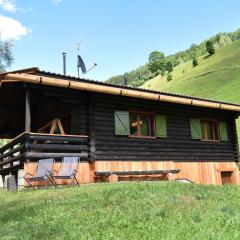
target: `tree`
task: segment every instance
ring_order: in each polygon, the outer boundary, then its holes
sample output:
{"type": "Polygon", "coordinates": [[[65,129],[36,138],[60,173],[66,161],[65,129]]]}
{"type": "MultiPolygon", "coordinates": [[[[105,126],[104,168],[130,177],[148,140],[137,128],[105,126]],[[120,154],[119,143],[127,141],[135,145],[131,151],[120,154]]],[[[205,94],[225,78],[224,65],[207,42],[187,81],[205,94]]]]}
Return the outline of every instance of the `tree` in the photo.
{"type": "Polygon", "coordinates": [[[130,75],[127,71],[125,74],[124,72],[123,78],[124,82],[123,80],[123,85],[126,86],[127,86],[129,81],[130,81],[131,77],[128,75],[130,75]]]}
{"type": "Polygon", "coordinates": [[[192,62],[192,66],[195,67],[198,65],[198,61],[196,57],[193,57],[192,62]]]}
{"type": "Polygon", "coordinates": [[[156,61],[160,61],[164,60],[165,56],[163,55],[165,54],[159,51],[154,51],[150,53],[149,56],[149,62],[156,61]]]}
{"type": "Polygon", "coordinates": [[[198,46],[196,44],[192,44],[189,51],[191,56],[196,56],[197,54],[198,46]]]}
{"type": "Polygon", "coordinates": [[[169,73],[173,71],[173,66],[172,62],[168,61],[166,63],[165,70],[169,72],[169,73]]]}
{"type": "Polygon", "coordinates": [[[213,55],[215,52],[215,51],[212,41],[208,40],[206,43],[206,49],[209,54],[209,55],[213,55]]]}
{"type": "Polygon", "coordinates": [[[13,58],[12,53],[13,42],[9,41],[0,41],[0,72],[5,72],[6,70],[6,68],[10,67],[13,62],[13,58]]]}
{"type": "Polygon", "coordinates": [[[165,72],[166,62],[165,58],[163,53],[158,51],[153,51],[155,52],[150,53],[149,58],[148,68],[151,72],[155,76],[160,73],[160,74],[164,75],[165,72]]]}

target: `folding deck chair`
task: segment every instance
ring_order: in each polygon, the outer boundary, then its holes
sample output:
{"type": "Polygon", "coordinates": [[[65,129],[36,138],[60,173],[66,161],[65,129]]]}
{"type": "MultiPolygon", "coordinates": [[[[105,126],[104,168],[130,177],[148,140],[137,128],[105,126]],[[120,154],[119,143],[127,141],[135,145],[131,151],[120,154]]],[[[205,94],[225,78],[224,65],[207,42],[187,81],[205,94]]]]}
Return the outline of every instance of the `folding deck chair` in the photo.
{"type": "Polygon", "coordinates": [[[35,175],[28,173],[25,174],[24,179],[28,182],[31,187],[33,187],[32,183],[30,182],[37,181],[48,181],[55,186],[57,186],[56,185],[53,178],[52,177],[52,171],[54,163],[54,159],[42,159],[38,161],[37,170],[35,175]],[[26,176],[29,175],[29,177],[26,176]]]}
{"type": "Polygon", "coordinates": [[[80,158],[78,157],[64,157],[62,161],[62,163],[60,169],[57,174],[58,175],[53,175],[53,179],[54,179],[56,186],[57,184],[55,180],[58,179],[72,179],[72,181],[74,181],[74,179],[79,187],[79,183],[76,177],[78,167],[80,162],[80,158]]]}

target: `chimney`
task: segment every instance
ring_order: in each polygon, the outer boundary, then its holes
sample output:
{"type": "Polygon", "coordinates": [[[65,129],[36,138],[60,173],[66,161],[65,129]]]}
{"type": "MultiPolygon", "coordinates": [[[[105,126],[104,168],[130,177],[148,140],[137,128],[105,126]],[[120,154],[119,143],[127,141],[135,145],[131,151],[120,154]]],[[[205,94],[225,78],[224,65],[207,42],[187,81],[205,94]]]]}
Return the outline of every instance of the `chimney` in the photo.
{"type": "Polygon", "coordinates": [[[66,75],[66,53],[64,52],[62,53],[63,57],[63,75],[66,75]]]}

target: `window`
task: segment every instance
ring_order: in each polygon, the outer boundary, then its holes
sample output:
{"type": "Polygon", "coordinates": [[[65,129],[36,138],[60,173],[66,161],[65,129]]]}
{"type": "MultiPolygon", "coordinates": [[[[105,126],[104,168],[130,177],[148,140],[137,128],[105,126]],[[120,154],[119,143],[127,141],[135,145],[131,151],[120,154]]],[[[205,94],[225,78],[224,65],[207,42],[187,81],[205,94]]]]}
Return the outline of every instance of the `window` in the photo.
{"type": "Polygon", "coordinates": [[[201,128],[202,136],[202,140],[209,140],[218,141],[219,139],[219,125],[217,121],[209,120],[201,120],[201,128]]]}
{"type": "Polygon", "coordinates": [[[194,139],[196,139],[208,141],[228,141],[228,131],[227,122],[214,120],[208,120],[195,118],[191,118],[190,121],[191,138],[194,139]]]}
{"type": "Polygon", "coordinates": [[[141,137],[156,138],[154,137],[163,138],[167,138],[167,120],[165,115],[144,112],[130,111],[115,111],[114,113],[115,125],[115,135],[127,136],[132,137],[141,137]]]}
{"type": "Polygon", "coordinates": [[[146,113],[130,112],[129,114],[130,132],[130,136],[143,137],[155,137],[155,132],[154,115],[150,113],[146,113]]]}

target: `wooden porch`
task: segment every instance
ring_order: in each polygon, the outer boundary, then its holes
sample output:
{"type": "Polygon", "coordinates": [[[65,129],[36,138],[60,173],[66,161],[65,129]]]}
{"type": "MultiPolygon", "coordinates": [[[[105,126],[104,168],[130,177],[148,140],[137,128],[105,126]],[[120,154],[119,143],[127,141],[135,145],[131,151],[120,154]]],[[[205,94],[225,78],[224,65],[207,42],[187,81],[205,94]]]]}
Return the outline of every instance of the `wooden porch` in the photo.
{"type": "Polygon", "coordinates": [[[0,175],[4,176],[9,174],[16,175],[18,170],[24,168],[24,164],[28,162],[34,163],[38,160],[44,158],[53,158],[57,161],[61,159],[66,156],[75,156],[80,157],[82,162],[87,162],[89,157],[89,141],[88,136],[82,135],[68,135],[48,134],[38,133],[24,132],[15,138],[5,145],[0,148],[0,175]]]}

